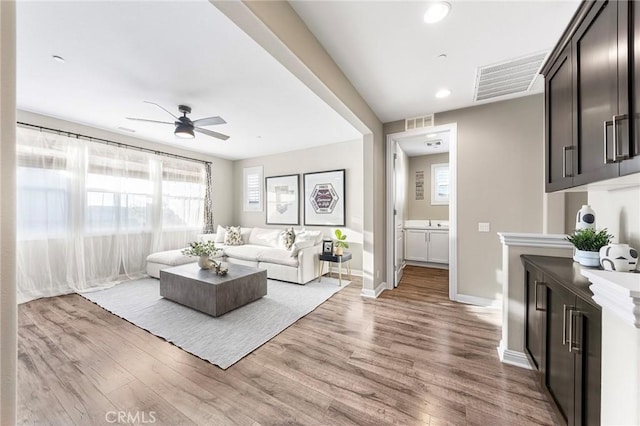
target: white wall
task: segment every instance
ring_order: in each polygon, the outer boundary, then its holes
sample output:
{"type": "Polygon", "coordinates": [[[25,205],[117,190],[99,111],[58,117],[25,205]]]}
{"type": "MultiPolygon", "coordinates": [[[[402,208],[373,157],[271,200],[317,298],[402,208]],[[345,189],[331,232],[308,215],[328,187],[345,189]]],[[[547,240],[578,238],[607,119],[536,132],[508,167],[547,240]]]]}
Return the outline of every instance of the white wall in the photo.
{"type": "MultiPolygon", "coordinates": [[[[594,210],[596,214],[596,225],[598,229],[605,228],[615,237],[614,241],[620,243],[626,243],[637,249],[640,249],[640,186],[635,186],[630,188],[605,191],[592,190],[588,192],[588,202],[594,210]]],[[[640,184],[640,174],[637,174],[638,181],[640,184]]]]}
{"type": "Polygon", "coordinates": [[[201,160],[212,162],[214,189],[214,223],[226,223],[233,218],[233,206],[229,201],[232,197],[233,191],[229,182],[233,177],[233,162],[228,160],[204,154],[179,149],[179,148],[112,132],[56,118],[25,111],[18,111],[18,121],[34,125],[70,132],[121,143],[201,160]]]}
{"type": "Polygon", "coordinates": [[[15,246],[16,242],[15,227],[16,174],[15,163],[16,79],[16,41],[15,2],[0,1],[0,181],[0,250],[0,425],[16,425],[17,413],[16,403],[17,375],[17,319],[15,246]]]}
{"type": "Polygon", "coordinates": [[[449,205],[431,205],[431,166],[434,164],[445,163],[449,163],[449,153],[440,153],[413,157],[409,157],[409,183],[407,201],[408,209],[407,215],[409,219],[428,219],[449,220],[449,205]],[[416,171],[420,171],[424,172],[424,200],[416,200],[415,184],[416,182],[416,171]]]}
{"type": "Polygon", "coordinates": [[[364,204],[362,188],[364,184],[363,155],[363,140],[356,140],[307,149],[237,161],[234,162],[233,184],[234,199],[233,203],[235,219],[227,224],[251,227],[255,226],[277,228],[284,228],[286,225],[266,225],[266,210],[259,212],[243,212],[243,169],[247,167],[262,166],[265,177],[295,174],[300,174],[300,224],[294,227],[322,230],[327,238],[334,238],[333,231],[337,228],[342,228],[348,237],[347,241],[351,247],[347,250],[353,253],[352,268],[358,271],[362,271],[363,245],[363,232],[364,204]],[[303,179],[303,173],[333,170],[345,168],[346,226],[342,227],[304,226],[303,179]]]}
{"type": "Polygon", "coordinates": [[[386,152],[382,124],[373,111],[289,4],[285,1],[271,2],[231,2],[223,0],[209,0],[219,9],[331,107],[363,134],[363,178],[362,192],[364,205],[363,220],[363,295],[371,297],[382,291],[386,273],[386,219],[385,156],[386,152]]]}
{"type": "Polygon", "coordinates": [[[457,123],[458,277],[458,294],[493,300],[501,298],[502,248],[496,232],[540,233],[542,229],[542,220],[543,145],[543,95],[536,95],[435,114],[436,125],[457,123]],[[482,233],[478,231],[478,222],[490,222],[490,232],[482,233]]]}

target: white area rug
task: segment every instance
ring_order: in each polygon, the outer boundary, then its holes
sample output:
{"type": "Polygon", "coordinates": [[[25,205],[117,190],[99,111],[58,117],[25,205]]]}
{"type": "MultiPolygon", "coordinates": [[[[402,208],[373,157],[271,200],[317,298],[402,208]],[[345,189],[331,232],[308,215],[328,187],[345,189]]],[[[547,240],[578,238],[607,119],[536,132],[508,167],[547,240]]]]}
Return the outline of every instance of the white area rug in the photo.
{"type": "Polygon", "coordinates": [[[343,280],[343,287],[338,286],[338,279],[323,277],[322,282],[313,281],[305,285],[300,285],[269,280],[267,295],[256,301],[216,318],[204,314],[161,297],[159,293],[159,280],[148,278],[127,282],[108,289],[87,293],[81,295],[112,313],[172,343],[186,351],[225,369],[229,367],[265,343],[314,309],[350,282],[343,280]]]}

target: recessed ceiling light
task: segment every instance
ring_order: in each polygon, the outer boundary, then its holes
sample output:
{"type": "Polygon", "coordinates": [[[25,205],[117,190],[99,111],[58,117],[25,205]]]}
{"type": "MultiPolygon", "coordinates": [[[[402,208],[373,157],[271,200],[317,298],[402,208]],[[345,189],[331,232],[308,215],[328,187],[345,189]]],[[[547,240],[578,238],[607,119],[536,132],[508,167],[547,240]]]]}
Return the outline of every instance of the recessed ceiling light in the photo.
{"type": "Polygon", "coordinates": [[[441,89],[435,94],[436,98],[444,98],[448,97],[451,93],[451,91],[447,89],[441,89]]]}
{"type": "Polygon", "coordinates": [[[52,55],[52,57],[56,62],[60,63],[64,63],[65,61],[66,60],[62,57],[57,55],[52,55]]]}
{"type": "Polygon", "coordinates": [[[137,131],[133,129],[120,126],[117,128],[120,129],[120,130],[132,133],[134,133],[137,131]]]}
{"type": "Polygon", "coordinates": [[[449,13],[451,9],[451,5],[446,2],[433,2],[429,4],[427,9],[424,15],[424,21],[427,23],[435,23],[440,21],[446,17],[449,13]]]}

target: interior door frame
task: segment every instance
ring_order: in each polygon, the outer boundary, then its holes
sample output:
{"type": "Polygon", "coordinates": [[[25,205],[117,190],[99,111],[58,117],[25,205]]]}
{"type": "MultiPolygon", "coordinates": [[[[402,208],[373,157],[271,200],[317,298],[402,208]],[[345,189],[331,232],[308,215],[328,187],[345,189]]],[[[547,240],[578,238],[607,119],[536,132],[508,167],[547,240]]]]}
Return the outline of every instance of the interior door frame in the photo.
{"type": "Polygon", "coordinates": [[[450,137],[449,166],[450,171],[449,230],[449,300],[457,300],[457,278],[458,274],[457,259],[457,123],[452,123],[436,126],[410,130],[389,134],[386,139],[386,259],[386,290],[394,290],[395,272],[394,268],[395,254],[395,239],[394,196],[395,191],[394,184],[394,161],[395,145],[399,139],[418,136],[436,132],[449,131],[450,137]]]}

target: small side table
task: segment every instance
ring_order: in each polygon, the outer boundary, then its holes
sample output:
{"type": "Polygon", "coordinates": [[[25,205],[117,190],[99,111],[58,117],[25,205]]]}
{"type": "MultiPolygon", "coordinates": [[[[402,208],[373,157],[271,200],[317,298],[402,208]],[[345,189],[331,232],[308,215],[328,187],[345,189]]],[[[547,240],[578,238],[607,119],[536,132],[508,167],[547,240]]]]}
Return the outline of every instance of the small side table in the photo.
{"type": "Polygon", "coordinates": [[[329,274],[332,274],[332,269],[333,263],[338,263],[339,285],[342,286],[342,264],[346,263],[349,279],[351,279],[351,266],[352,254],[349,252],[343,252],[342,256],[337,256],[332,254],[328,254],[322,253],[319,255],[320,265],[320,273],[318,279],[319,283],[323,274],[324,264],[325,262],[329,262],[329,274]]]}

